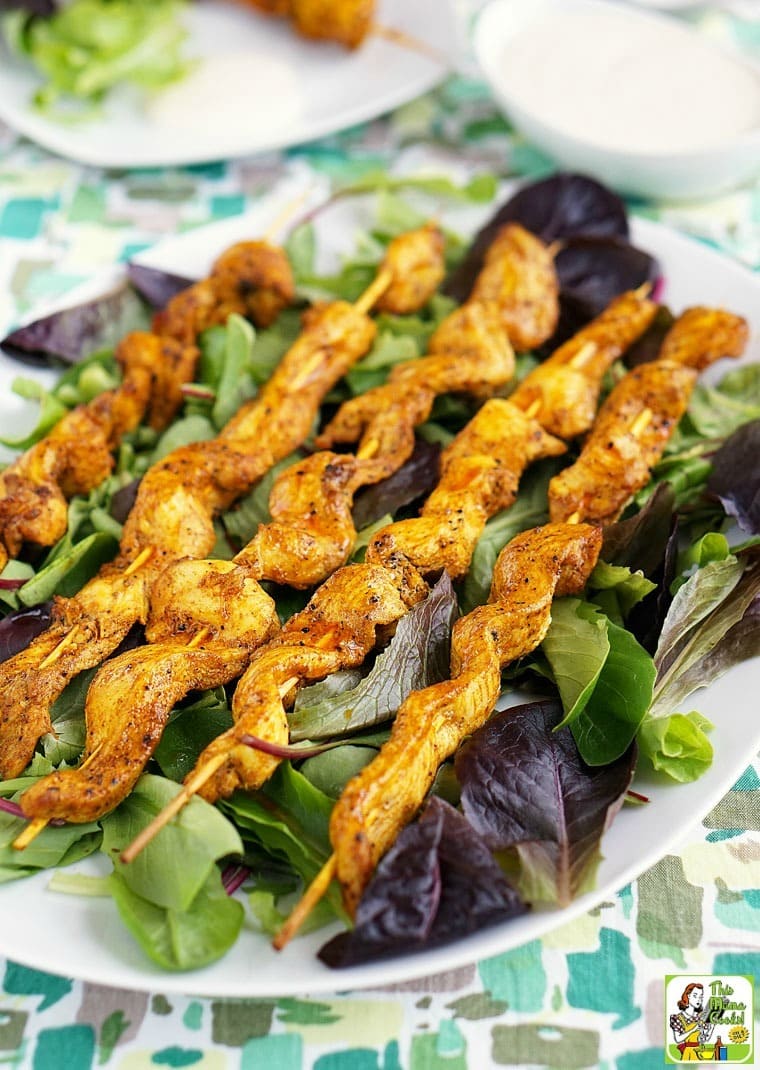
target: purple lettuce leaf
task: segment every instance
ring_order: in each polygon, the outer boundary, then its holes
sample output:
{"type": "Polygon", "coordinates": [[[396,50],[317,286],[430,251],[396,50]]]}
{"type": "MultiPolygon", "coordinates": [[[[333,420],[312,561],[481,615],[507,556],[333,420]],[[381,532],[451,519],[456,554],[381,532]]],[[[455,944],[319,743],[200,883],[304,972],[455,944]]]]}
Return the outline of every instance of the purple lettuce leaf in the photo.
{"type": "Polygon", "coordinates": [[[602,559],[610,564],[627,566],[633,571],[639,570],[657,586],[632,609],[626,620],[626,626],[648,653],[653,654],[657,646],[661,630],[672,601],[670,588],[676,573],[678,553],[678,519],[675,510],[675,495],[669,483],[661,483],[639,512],[632,517],[609,525],[604,532],[602,559]]]}
{"type": "Polygon", "coordinates": [[[126,520],[130,512],[136,501],[139,486],[141,480],[136,478],[119,489],[112,495],[110,503],[110,515],[118,522],[123,524],[126,520]]]}
{"type": "Polygon", "coordinates": [[[634,744],[612,764],[592,768],[584,764],[569,728],[556,729],[563,716],[561,703],[555,699],[530,703],[498,713],[463,745],[456,756],[455,769],[462,788],[461,801],[464,815],[493,851],[516,850],[521,864],[520,890],[530,900],[555,901],[564,906],[590,885],[601,857],[599,847],[601,838],[621,806],[633,774],[636,753],[634,744]]]}
{"type": "Polygon", "coordinates": [[[40,634],[49,626],[51,619],[52,602],[46,602],[30,608],[21,609],[11,613],[0,621],[0,662],[7,660],[24,649],[40,634]]]}
{"type": "Polygon", "coordinates": [[[666,335],[675,322],[675,317],[667,306],[661,305],[658,309],[652,322],[647,330],[628,349],[624,354],[623,361],[629,369],[656,359],[666,335]]]}
{"type": "Polygon", "coordinates": [[[8,11],[19,10],[25,11],[29,14],[47,17],[55,13],[58,8],[58,4],[53,0],[0,0],[0,13],[8,11]]]}
{"type": "Polygon", "coordinates": [[[559,173],[550,177],[524,186],[497,211],[478,232],[465,257],[446,282],[443,292],[461,302],[468,297],[476,276],[482,267],[486,250],[501,227],[510,222],[517,222],[548,243],[578,235],[627,238],[629,232],[625,206],[619,197],[600,183],[583,175],[559,173]]]}
{"type": "Polygon", "coordinates": [[[568,238],[554,259],[563,298],[570,297],[585,304],[592,318],[600,313],[619,294],[637,288],[647,282],[654,284],[660,273],[659,265],[652,256],[628,243],[624,238],[583,234],[568,238]]]}
{"type": "Polygon", "coordinates": [[[483,927],[523,913],[527,907],[509,884],[485,843],[456,809],[433,795],[419,820],[402,831],[379,865],[359,904],[354,931],[338,935],[320,950],[319,956],[329,967],[340,968],[377,958],[418,951],[454,940],[483,927]]]}
{"type": "Polygon", "coordinates": [[[43,363],[52,358],[74,364],[100,349],[111,348],[129,331],[146,327],[148,321],[143,304],[131,288],[125,284],[107,294],[45,316],[15,330],[0,342],[0,348],[8,355],[26,362],[43,363]]]}
{"type": "Polygon", "coordinates": [[[155,309],[163,309],[174,296],[191,285],[195,280],[156,268],[137,263],[128,263],[127,268],[128,277],[132,285],[145,300],[155,309]]]}
{"type": "Polygon", "coordinates": [[[362,491],[356,498],[352,514],[355,527],[360,530],[374,523],[386,515],[394,516],[398,510],[419,498],[427,497],[437,483],[439,470],[440,444],[430,443],[418,438],[410,458],[399,470],[383,481],[362,491]]]}
{"type": "Polygon", "coordinates": [[[707,483],[707,492],[719,500],[728,515],[735,517],[740,528],[753,534],[760,534],[760,466],[757,461],[760,454],[760,418],[739,427],[716,452],[712,459],[713,468],[707,483]]]}

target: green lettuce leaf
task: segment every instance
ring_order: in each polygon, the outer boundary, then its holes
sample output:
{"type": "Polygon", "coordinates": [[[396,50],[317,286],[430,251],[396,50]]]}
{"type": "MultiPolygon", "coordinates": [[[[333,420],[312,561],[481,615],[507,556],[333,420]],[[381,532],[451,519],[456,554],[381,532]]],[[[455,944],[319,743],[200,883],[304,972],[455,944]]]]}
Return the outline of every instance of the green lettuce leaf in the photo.
{"type": "Polygon", "coordinates": [[[116,876],[131,892],[157,906],[178,911],[186,911],[208,879],[216,860],[227,855],[243,855],[243,845],[237,830],[216,808],[195,796],[176,818],[158,834],[132,862],[125,864],[119,860],[119,854],[155,816],[176,796],[180,789],[176,783],[151,774],[144,774],[130,794],[117,809],[103,819],[103,851],[112,859],[116,876]]]}
{"type": "Polygon", "coordinates": [[[678,782],[690,782],[702,775],[711,765],[713,758],[713,747],[705,732],[713,727],[710,721],[695,710],[685,715],[678,713],[654,719],[646,718],[642,724],[637,737],[641,756],[648,759],[655,770],[665,773],[678,782]]]}
{"type": "Polygon", "coordinates": [[[385,651],[379,655],[371,671],[354,687],[334,697],[324,697],[324,690],[316,691],[311,687],[300,690],[289,718],[291,740],[320,739],[349,734],[389,719],[396,711],[409,693],[449,677],[450,632],[457,613],[456,600],[448,576],[445,572],[427,598],[400,620],[395,635],[385,651]]]}
{"type": "Polygon", "coordinates": [[[214,867],[186,909],[163,907],[137,894],[118,873],[110,876],[110,891],[123,922],[151,960],[163,968],[174,971],[197,969],[219,959],[235,943],[242,927],[245,914],[243,905],[225,892],[218,867],[214,867]]]}

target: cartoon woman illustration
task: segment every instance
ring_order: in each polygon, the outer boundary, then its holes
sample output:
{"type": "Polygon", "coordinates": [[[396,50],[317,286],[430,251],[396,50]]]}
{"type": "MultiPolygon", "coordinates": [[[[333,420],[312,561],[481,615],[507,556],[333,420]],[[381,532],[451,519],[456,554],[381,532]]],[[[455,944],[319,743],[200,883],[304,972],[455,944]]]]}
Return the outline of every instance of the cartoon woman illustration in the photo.
{"type": "Polygon", "coordinates": [[[671,1015],[669,1022],[678,1049],[681,1053],[681,1061],[701,1061],[696,1050],[709,1041],[715,1026],[705,1021],[704,1006],[704,987],[697,983],[691,983],[686,986],[678,1003],[679,1013],[671,1015]]]}

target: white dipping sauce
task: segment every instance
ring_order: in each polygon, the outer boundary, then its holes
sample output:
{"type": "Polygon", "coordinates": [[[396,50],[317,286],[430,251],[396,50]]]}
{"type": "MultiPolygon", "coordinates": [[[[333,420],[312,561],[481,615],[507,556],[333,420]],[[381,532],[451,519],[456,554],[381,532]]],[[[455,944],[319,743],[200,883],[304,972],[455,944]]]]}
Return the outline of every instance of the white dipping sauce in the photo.
{"type": "Polygon", "coordinates": [[[257,50],[246,50],[206,57],[182,80],[156,94],[146,110],[151,121],[170,130],[193,131],[202,127],[205,141],[239,139],[241,132],[253,125],[259,133],[276,133],[301,121],[303,104],[295,72],[287,63],[257,50]]]}
{"type": "Polygon", "coordinates": [[[760,78],[750,66],[721,52],[697,33],[667,21],[612,6],[608,10],[564,12],[541,15],[515,33],[503,47],[494,77],[518,107],[522,106],[538,120],[572,137],[617,150],[654,154],[712,149],[760,126],[760,78]]]}

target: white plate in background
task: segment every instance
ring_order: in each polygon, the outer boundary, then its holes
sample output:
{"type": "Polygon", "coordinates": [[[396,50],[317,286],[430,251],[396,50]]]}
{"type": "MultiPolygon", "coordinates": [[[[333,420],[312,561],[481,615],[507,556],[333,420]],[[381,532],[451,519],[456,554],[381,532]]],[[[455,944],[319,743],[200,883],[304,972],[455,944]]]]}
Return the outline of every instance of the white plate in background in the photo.
{"type": "MultiPolygon", "coordinates": [[[[121,922],[111,900],[62,895],[47,890],[50,873],[0,886],[0,954],[29,966],[98,983],[131,989],[229,997],[314,994],[385,985],[456,967],[518,947],[593,908],[677,846],[700,819],[724,796],[760,747],[760,726],[756,714],[756,696],[760,679],[760,659],[737,666],[710,687],[690,698],[689,707],[701,710],[714,724],[715,761],[707,773],[693,784],[677,785],[638,775],[633,785],[651,798],[649,805],[624,807],[602,843],[605,858],[599,869],[597,887],[563,910],[544,909],[479,932],[456,943],[419,954],[336,971],[329,970],[316,957],[317,950],[338,927],[295,939],[281,954],[273,951],[266,938],[245,925],[233,949],[222,960],[201,970],[169,974],[150,963],[121,922]]],[[[749,319],[753,338],[744,360],[760,360],[760,278],[722,255],[657,223],[633,220],[633,241],[659,258],[666,282],[664,299],[676,312],[696,303],[724,306],[749,319]]],[[[173,271],[182,264],[190,275],[202,272],[225,244],[261,233],[261,213],[222,222],[165,241],[138,259],[173,271]]],[[[351,239],[352,208],[346,203],[330,214],[329,239],[332,248],[351,239]]],[[[5,416],[10,376],[18,368],[7,361],[0,365],[0,421],[5,416]]],[[[83,872],[107,872],[110,863],[102,855],[77,866],[83,872]]],[[[721,365],[711,370],[711,378],[719,378],[726,369],[721,365]]]]}
{"type": "Polygon", "coordinates": [[[354,52],[328,42],[311,42],[297,35],[288,22],[263,15],[232,0],[203,0],[190,4],[184,17],[190,33],[184,54],[199,59],[197,69],[182,82],[159,92],[146,108],[130,90],[116,90],[107,98],[102,119],[78,123],[60,123],[35,110],[29,101],[40,81],[32,66],[0,46],[0,120],[52,151],[86,164],[110,168],[171,166],[244,156],[309,141],[385,113],[431,88],[446,74],[445,58],[455,50],[453,21],[447,0],[379,0],[377,22],[405,33],[431,49],[426,52],[372,35],[354,52]]]}

